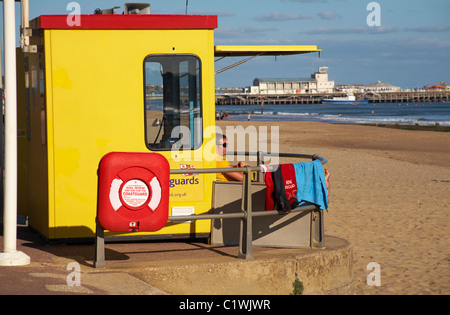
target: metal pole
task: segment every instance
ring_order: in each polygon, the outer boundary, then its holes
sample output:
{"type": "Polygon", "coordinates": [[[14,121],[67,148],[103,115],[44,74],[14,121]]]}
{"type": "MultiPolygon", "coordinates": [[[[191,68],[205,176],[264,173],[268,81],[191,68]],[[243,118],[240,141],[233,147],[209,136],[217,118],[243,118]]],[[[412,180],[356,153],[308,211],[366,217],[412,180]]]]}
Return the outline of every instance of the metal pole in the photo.
{"type": "Polygon", "coordinates": [[[95,252],[94,263],[93,261],[94,268],[105,268],[106,266],[105,253],[105,247],[104,230],[103,228],[98,221],[97,217],[96,220],[96,229],[95,248],[95,252]]]}
{"type": "Polygon", "coordinates": [[[0,219],[3,220],[3,196],[4,192],[3,187],[4,183],[3,182],[4,158],[4,131],[3,108],[3,72],[2,68],[3,54],[1,53],[2,49],[2,42],[0,39],[0,219]]]}
{"type": "Polygon", "coordinates": [[[241,211],[246,214],[242,220],[241,218],[240,227],[240,232],[239,249],[238,258],[247,259],[253,258],[252,243],[253,242],[252,235],[253,228],[252,227],[252,208],[251,175],[251,167],[247,166],[245,168],[243,185],[242,202],[242,207],[241,211]]]}
{"type": "Polygon", "coordinates": [[[3,245],[3,253],[0,254],[0,265],[3,266],[7,265],[11,266],[26,265],[30,264],[30,257],[21,252],[16,250],[17,236],[17,104],[16,61],[16,47],[15,43],[16,39],[15,24],[15,5],[14,0],[3,0],[4,20],[5,76],[5,170],[4,205],[4,217],[3,226],[4,230],[3,245]]]}
{"type": "Polygon", "coordinates": [[[252,199],[252,189],[251,174],[250,167],[246,166],[247,170],[244,177],[245,183],[244,182],[246,193],[246,215],[247,213],[246,220],[246,248],[245,259],[249,259],[253,258],[253,250],[252,246],[253,240],[253,219],[252,214],[253,210],[252,199]]]}
{"type": "Polygon", "coordinates": [[[21,43],[20,45],[22,49],[27,48],[30,46],[29,22],[29,0],[21,0],[21,43]]]}

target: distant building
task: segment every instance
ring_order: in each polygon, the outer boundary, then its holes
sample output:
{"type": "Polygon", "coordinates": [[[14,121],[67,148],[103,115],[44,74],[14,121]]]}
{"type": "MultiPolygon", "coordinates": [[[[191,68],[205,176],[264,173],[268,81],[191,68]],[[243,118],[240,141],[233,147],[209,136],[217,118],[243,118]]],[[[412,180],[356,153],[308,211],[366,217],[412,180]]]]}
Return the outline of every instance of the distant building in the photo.
{"type": "Polygon", "coordinates": [[[425,86],[424,88],[427,90],[444,90],[448,87],[447,86],[446,82],[440,82],[440,84],[430,85],[425,86]]]}
{"type": "Polygon", "coordinates": [[[336,93],[337,92],[348,93],[363,93],[371,91],[372,92],[396,92],[401,90],[401,88],[387,83],[383,83],[379,81],[377,83],[369,84],[370,85],[356,84],[348,84],[336,85],[335,88],[336,93]]]}
{"type": "Polygon", "coordinates": [[[310,78],[256,78],[253,83],[253,86],[245,88],[243,92],[250,94],[275,95],[306,94],[318,94],[323,93],[325,94],[337,92],[344,93],[390,92],[396,92],[401,91],[401,87],[395,86],[388,83],[384,83],[379,81],[375,83],[367,85],[359,84],[346,84],[336,85],[334,81],[329,81],[328,72],[328,67],[320,67],[318,72],[313,73],[310,78]]]}
{"type": "Polygon", "coordinates": [[[320,67],[318,72],[316,72],[310,76],[312,77],[310,78],[315,78],[317,82],[317,92],[320,93],[330,93],[334,92],[335,86],[335,82],[333,81],[329,81],[328,71],[328,67],[320,67]]]}
{"type": "Polygon", "coordinates": [[[349,93],[363,93],[365,90],[365,85],[361,84],[343,84],[341,85],[335,85],[335,90],[336,92],[349,93]]]}
{"type": "Polygon", "coordinates": [[[378,92],[396,92],[401,90],[401,88],[388,83],[383,83],[379,81],[376,83],[370,84],[365,86],[364,90],[367,92],[369,91],[378,92]]]}
{"type": "Polygon", "coordinates": [[[328,76],[328,67],[320,67],[318,72],[311,75],[311,78],[269,78],[263,79],[259,78],[255,79],[251,87],[247,88],[247,92],[251,94],[264,94],[268,95],[285,94],[308,94],[327,93],[331,93],[334,91],[335,83],[334,81],[329,81],[328,76]]]}
{"type": "Polygon", "coordinates": [[[216,86],[215,93],[217,95],[225,95],[238,94],[247,93],[244,88],[217,88],[216,86]]]}

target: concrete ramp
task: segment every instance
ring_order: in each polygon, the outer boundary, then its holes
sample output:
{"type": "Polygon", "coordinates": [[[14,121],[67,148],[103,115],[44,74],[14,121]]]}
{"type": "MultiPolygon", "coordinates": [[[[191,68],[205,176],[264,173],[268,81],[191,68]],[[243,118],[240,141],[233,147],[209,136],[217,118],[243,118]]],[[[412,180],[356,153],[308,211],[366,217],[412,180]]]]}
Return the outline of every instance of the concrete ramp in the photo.
{"type": "MultiPolygon", "coordinates": [[[[192,295],[288,295],[293,292],[293,283],[297,277],[304,284],[304,294],[353,294],[352,277],[353,251],[350,243],[342,239],[334,237],[326,237],[327,248],[318,250],[304,249],[286,249],[262,248],[255,246],[254,259],[244,260],[225,255],[221,255],[206,257],[196,257],[174,260],[161,260],[130,266],[128,272],[134,276],[169,294],[192,295]]],[[[108,269],[124,268],[126,264],[108,262],[108,269]]]]}

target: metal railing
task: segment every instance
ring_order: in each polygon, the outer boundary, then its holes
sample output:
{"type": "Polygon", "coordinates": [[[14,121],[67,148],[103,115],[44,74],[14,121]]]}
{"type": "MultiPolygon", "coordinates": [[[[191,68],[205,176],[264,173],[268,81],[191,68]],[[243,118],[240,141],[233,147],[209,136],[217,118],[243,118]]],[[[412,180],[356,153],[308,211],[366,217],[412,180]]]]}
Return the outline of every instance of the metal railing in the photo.
{"type": "MultiPolygon", "coordinates": [[[[247,259],[253,258],[253,217],[282,215],[277,210],[253,212],[251,186],[252,188],[252,173],[257,173],[259,182],[261,171],[261,166],[247,166],[239,168],[219,168],[197,169],[188,169],[189,174],[205,174],[228,173],[241,172],[244,176],[242,188],[242,199],[240,212],[223,214],[206,214],[179,216],[169,216],[167,220],[173,222],[182,221],[208,220],[221,219],[241,219],[240,229],[238,258],[247,259]]],[[[234,156],[257,156],[257,161],[258,165],[263,165],[265,157],[270,156],[274,156],[292,158],[304,158],[321,161],[322,165],[327,163],[327,159],[316,155],[295,154],[287,153],[269,153],[259,152],[255,153],[249,152],[235,152],[234,156]]],[[[104,244],[104,230],[97,221],[96,231],[94,268],[102,268],[106,266],[104,244]]],[[[324,212],[317,205],[304,205],[291,210],[289,213],[313,211],[318,211],[322,217],[324,212]]],[[[323,219],[321,219],[320,238],[317,248],[322,248],[325,246],[324,241],[324,236],[323,219]]],[[[179,175],[186,174],[187,170],[183,169],[170,169],[170,175],[179,175]]],[[[313,238],[313,231],[311,231],[311,238],[313,238]]]]}

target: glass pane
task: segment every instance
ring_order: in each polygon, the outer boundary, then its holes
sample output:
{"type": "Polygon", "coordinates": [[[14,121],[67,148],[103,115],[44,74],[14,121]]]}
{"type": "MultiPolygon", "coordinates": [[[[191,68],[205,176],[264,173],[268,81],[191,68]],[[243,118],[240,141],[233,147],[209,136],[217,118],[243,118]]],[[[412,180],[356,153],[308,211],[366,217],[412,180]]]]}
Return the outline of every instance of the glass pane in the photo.
{"type": "Polygon", "coordinates": [[[151,55],[145,59],[145,102],[146,124],[146,139],[147,147],[152,150],[191,149],[198,149],[202,143],[202,124],[200,63],[198,58],[194,56],[174,55],[167,56],[161,55],[151,55]]]}

